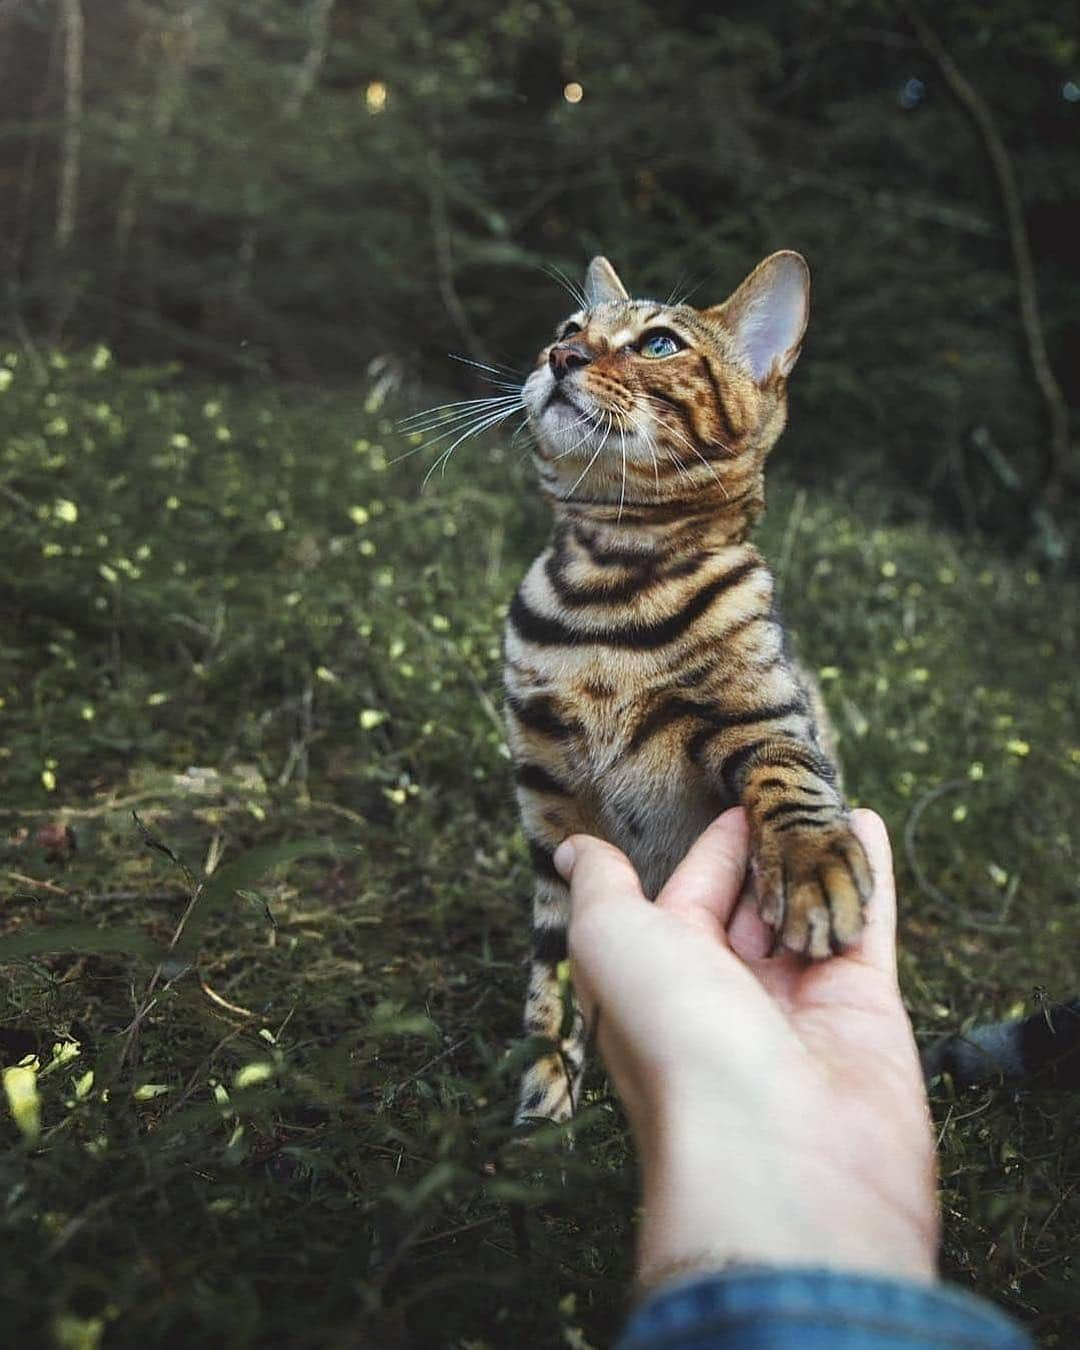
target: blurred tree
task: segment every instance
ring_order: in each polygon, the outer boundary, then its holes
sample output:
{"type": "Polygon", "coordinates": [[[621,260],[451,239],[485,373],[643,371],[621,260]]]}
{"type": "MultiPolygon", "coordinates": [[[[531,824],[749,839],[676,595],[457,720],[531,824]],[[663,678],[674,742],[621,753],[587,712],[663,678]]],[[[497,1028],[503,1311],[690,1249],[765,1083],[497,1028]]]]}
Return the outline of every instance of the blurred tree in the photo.
{"type": "Polygon", "coordinates": [[[178,355],[239,373],[276,370],[309,380],[354,377],[370,363],[450,383],[449,350],[525,363],[566,304],[542,268],[552,264],[577,277],[590,252],[609,252],[637,290],[665,295],[679,285],[702,303],[722,297],[760,255],[779,246],[801,248],[815,273],[815,311],[784,456],[808,477],[879,484],[911,505],[1061,558],[1078,487],[1074,429],[1063,419],[1080,394],[1080,294],[1073,242],[1080,227],[1080,42],[1067,0],[969,0],[932,14],[935,52],[909,6],[882,0],[735,0],[721,9],[677,0],[660,10],[639,0],[595,4],[587,13],[560,0],[366,0],[263,0],[41,0],[0,9],[0,201],[7,326],[25,336],[107,336],[127,357],[178,355]],[[943,52],[990,114],[1030,240],[1031,274],[1017,273],[1015,214],[1003,199],[996,155],[941,61],[943,52]],[[1046,361],[1033,377],[1030,313],[1018,303],[1017,285],[1036,305],[1046,361]],[[1054,435],[1047,425],[1046,371],[1063,389],[1054,435]],[[83,18],[82,96],[74,79],[75,14],[83,18]],[[1047,501],[1047,446],[1055,448],[1053,501],[1047,501]]]}

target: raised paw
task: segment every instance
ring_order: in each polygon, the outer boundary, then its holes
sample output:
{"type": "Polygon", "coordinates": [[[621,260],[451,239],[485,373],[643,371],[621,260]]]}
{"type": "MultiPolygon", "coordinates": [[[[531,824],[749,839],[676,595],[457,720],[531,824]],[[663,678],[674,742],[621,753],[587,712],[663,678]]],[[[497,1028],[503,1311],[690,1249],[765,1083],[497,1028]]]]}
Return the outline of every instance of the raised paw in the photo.
{"type": "Polygon", "coordinates": [[[872,872],[863,847],[845,818],[817,826],[764,832],[757,842],[754,857],[754,871],[760,917],[776,930],[777,944],[797,954],[819,960],[838,953],[854,943],[862,933],[864,909],[872,888],[872,872]]]}

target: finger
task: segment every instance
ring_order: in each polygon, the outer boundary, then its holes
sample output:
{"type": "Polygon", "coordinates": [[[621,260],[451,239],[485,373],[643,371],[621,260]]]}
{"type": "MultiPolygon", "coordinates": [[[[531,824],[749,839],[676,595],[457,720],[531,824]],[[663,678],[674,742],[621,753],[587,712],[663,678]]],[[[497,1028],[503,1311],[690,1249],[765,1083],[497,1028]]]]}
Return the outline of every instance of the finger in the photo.
{"type": "Polygon", "coordinates": [[[574,835],[563,842],[554,854],[554,864],[570,887],[571,910],[569,938],[571,958],[575,961],[589,955],[594,946],[603,945],[613,926],[624,922],[627,908],[648,907],[636,872],[624,854],[609,843],[587,835],[574,835]]]}
{"type": "Polygon", "coordinates": [[[897,907],[891,847],[887,830],[882,820],[874,811],[858,809],[852,813],[852,829],[865,848],[873,873],[873,887],[866,908],[866,922],[861,942],[849,952],[851,956],[895,978],[896,974],[896,937],[897,907]]]}
{"type": "Polygon", "coordinates": [[[707,827],[664,886],[656,902],[659,907],[705,925],[719,936],[723,935],[736,904],[746,875],[749,839],[749,830],[745,809],[734,808],[723,813],[707,827]]]}
{"type": "Polygon", "coordinates": [[[595,990],[600,991],[616,972],[611,968],[619,950],[628,941],[632,946],[636,925],[652,916],[652,907],[645,898],[636,872],[626,856],[609,843],[587,835],[574,835],[563,842],[554,854],[554,865],[570,886],[570,914],[568,944],[573,980],[587,1016],[596,1000],[595,990]]]}
{"type": "Polygon", "coordinates": [[[599,904],[619,902],[627,898],[644,899],[637,874],[629,860],[619,849],[603,840],[587,835],[573,835],[562,842],[553,855],[554,865],[570,887],[572,906],[583,913],[599,904]]]}
{"type": "Polygon", "coordinates": [[[740,894],[727,930],[728,940],[732,949],[744,962],[755,962],[768,958],[777,943],[774,929],[764,922],[760,916],[753,879],[748,876],[740,894]]]}

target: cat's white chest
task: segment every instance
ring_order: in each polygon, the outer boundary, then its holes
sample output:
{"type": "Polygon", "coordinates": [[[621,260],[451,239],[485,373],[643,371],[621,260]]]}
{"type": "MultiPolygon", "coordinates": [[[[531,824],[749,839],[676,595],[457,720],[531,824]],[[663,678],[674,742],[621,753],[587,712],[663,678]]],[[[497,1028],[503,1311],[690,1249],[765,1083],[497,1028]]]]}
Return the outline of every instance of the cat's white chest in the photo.
{"type": "Polygon", "coordinates": [[[630,744],[632,728],[637,724],[636,708],[614,697],[609,708],[593,708],[588,734],[582,741],[584,775],[598,807],[603,836],[626,853],[637,870],[646,894],[653,899],[685,853],[723,806],[711,794],[694,766],[682,755],[660,758],[635,754],[630,744]]]}

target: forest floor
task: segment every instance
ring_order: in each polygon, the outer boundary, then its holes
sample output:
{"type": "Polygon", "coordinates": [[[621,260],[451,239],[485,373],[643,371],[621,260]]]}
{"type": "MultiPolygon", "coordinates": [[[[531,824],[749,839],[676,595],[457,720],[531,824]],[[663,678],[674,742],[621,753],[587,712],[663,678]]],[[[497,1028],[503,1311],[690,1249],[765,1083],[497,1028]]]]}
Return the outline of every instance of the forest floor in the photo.
{"type": "MultiPolygon", "coordinates": [[[[421,492],[427,461],[366,393],[194,386],[175,370],[117,370],[103,349],[50,362],[42,384],[23,363],[0,365],[0,608],[0,1063],[22,1067],[2,1100],[0,1322],[11,1345],[606,1347],[625,1311],[635,1203],[634,1167],[618,1108],[596,1070],[573,1152],[543,1135],[527,1155],[510,1146],[530,885],[499,721],[499,645],[505,605],[546,528],[520,449],[498,440],[470,444],[421,492]]],[[[1073,996],[1077,985],[1078,591],[918,524],[894,525],[869,487],[845,503],[784,483],[781,454],[763,535],[803,657],[818,671],[841,737],[850,795],[886,817],[899,861],[902,985],[919,1039],[1073,996]]],[[[1080,1099],[993,1087],[959,1093],[946,1081],[933,1088],[942,1162],[946,1274],[1004,1304],[1048,1346],[1073,1344],[1080,1307],[1080,1099]]]]}

